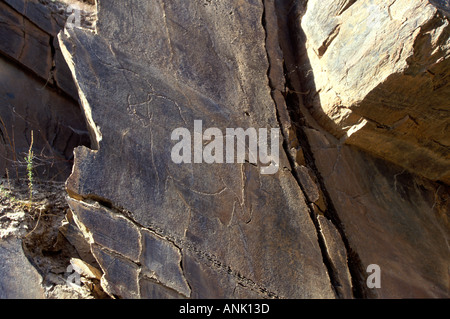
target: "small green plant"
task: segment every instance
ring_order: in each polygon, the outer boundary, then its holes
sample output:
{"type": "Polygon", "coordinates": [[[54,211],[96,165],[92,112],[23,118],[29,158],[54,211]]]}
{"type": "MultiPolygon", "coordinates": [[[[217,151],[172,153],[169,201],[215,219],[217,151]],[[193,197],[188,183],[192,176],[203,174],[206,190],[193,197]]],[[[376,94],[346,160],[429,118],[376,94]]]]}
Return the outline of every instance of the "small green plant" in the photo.
{"type": "Polygon", "coordinates": [[[34,155],[32,150],[33,142],[33,131],[31,131],[31,141],[29,149],[28,154],[25,158],[25,160],[27,164],[27,172],[28,182],[29,198],[30,206],[32,202],[33,192],[33,161],[34,155]]]}

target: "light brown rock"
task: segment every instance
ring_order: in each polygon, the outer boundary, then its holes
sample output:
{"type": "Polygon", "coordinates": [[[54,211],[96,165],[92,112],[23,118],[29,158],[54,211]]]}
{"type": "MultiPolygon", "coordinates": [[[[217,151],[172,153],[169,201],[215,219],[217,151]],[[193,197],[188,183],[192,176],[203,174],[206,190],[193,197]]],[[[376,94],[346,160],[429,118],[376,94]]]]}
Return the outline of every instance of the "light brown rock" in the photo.
{"type": "Polygon", "coordinates": [[[85,277],[89,279],[96,279],[100,280],[102,275],[102,272],[98,269],[78,258],[71,258],[70,262],[76,272],[77,272],[84,277],[85,277]]]}
{"type": "Polygon", "coordinates": [[[305,53],[299,61],[299,69],[304,79],[304,91],[309,92],[306,98],[306,105],[315,119],[327,130],[347,144],[356,146],[432,180],[450,183],[450,132],[448,127],[450,107],[449,101],[450,87],[447,79],[450,73],[450,61],[448,57],[450,50],[448,8],[439,9],[427,0],[365,1],[328,1],[308,0],[305,14],[298,23],[299,43],[305,46],[305,53]]]}

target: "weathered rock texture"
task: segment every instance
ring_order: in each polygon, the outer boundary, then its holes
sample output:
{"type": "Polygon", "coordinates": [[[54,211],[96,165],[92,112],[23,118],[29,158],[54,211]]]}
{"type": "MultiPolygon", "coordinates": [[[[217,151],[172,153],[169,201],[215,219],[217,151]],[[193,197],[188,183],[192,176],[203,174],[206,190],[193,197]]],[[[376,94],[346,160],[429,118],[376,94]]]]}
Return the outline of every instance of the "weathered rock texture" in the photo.
{"type": "Polygon", "coordinates": [[[264,8],[262,2],[217,2],[156,1],[148,2],[126,1],[119,3],[99,2],[98,33],[69,28],[60,34],[60,44],[78,85],[85,113],[96,149],[78,148],[75,153],[75,167],[66,187],[73,198],[70,204],[81,225],[89,230],[93,250],[105,272],[105,285],[112,294],[123,297],[149,297],[172,290],[185,297],[230,297],[237,296],[334,298],[335,294],[319,246],[316,230],[302,192],[291,172],[286,155],[282,149],[280,169],[275,175],[260,175],[260,168],[250,164],[175,164],[171,159],[171,132],[178,127],[193,129],[194,119],[203,120],[204,127],[231,128],[279,128],[267,74],[269,67],[265,42],[266,34],[263,25],[264,8]]]}
{"type": "Polygon", "coordinates": [[[0,172],[3,177],[8,167],[10,177],[23,176],[24,166],[23,159],[31,144],[31,131],[33,131],[33,149],[35,156],[35,171],[41,178],[54,178],[64,181],[70,173],[73,147],[80,145],[89,145],[89,140],[84,119],[78,104],[78,94],[70,72],[62,56],[56,36],[63,27],[70,12],[66,10],[66,6],[48,1],[26,0],[5,0],[0,3],[0,68],[2,76],[0,80],[0,172]]]}
{"type": "Polygon", "coordinates": [[[439,61],[426,67],[441,67],[443,79],[448,75],[446,51],[448,47],[448,32],[440,28],[447,24],[446,13],[435,9],[425,1],[416,1],[396,7],[407,12],[418,10],[414,18],[435,22],[425,26],[418,22],[410,27],[411,36],[407,35],[407,18],[403,29],[380,28],[395,22],[388,19],[382,23],[386,6],[376,1],[330,1],[324,6],[315,1],[297,2],[290,6],[277,1],[279,15],[287,18],[279,25],[285,38],[280,41],[284,53],[288,87],[286,100],[297,125],[297,135],[303,144],[306,161],[317,176],[327,204],[325,215],[331,218],[342,235],[347,249],[354,287],[359,287],[357,296],[386,298],[409,297],[449,297],[449,291],[449,186],[444,183],[449,153],[445,147],[434,153],[423,151],[426,134],[441,134],[442,138],[448,138],[448,120],[444,113],[449,110],[449,88],[444,79],[442,87],[434,91],[428,87],[432,80],[426,74],[426,70],[402,73],[401,66],[414,61],[410,54],[421,52],[423,58],[430,62],[438,55],[439,61]],[[405,119],[394,128],[376,128],[370,120],[363,126],[344,129],[341,120],[348,121],[361,115],[363,109],[379,117],[393,117],[402,112],[416,112],[423,129],[430,126],[430,132],[413,131],[405,119]],[[382,272],[381,289],[366,289],[366,267],[371,264],[380,265],[382,272]],[[341,90],[342,96],[355,101],[365,94],[372,96],[345,108],[332,104],[330,92],[341,90]],[[412,41],[414,49],[396,62],[389,59],[392,47],[401,47],[412,41]],[[314,37],[333,23],[340,26],[330,39],[321,39],[322,43],[314,49],[314,37]],[[421,32],[440,36],[433,55],[427,56],[430,43],[418,41],[421,32]],[[379,156],[398,163],[392,164],[370,154],[377,153],[374,148],[396,156],[379,156]],[[352,35],[346,30],[354,19],[364,21],[361,28],[354,25],[352,35]],[[436,178],[428,174],[429,179],[442,179],[437,183],[419,176],[427,176],[426,170],[432,167],[436,178]],[[394,97],[415,102],[400,106],[390,99],[394,97]],[[380,26],[366,29],[367,15],[380,26]],[[384,38],[390,45],[376,46],[375,38],[380,44],[384,38]],[[439,104],[441,117],[432,109],[439,104]],[[346,69],[352,62],[354,67],[348,75],[346,69]],[[422,167],[410,167],[411,159],[422,167]],[[373,87],[369,93],[365,93],[364,85],[373,87]],[[413,106],[429,108],[419,112],[413,106]],[[403,123],[402,133],[395,133],[403,123]],[[416,94],[413,100],[406,92],[416,94]],[[383,75],[390,76],[389,80],[381,79],[383,75]],[[419,135],[425,138],[414,142],[419,135]],[[428,156],[425,162],[419,156],[428,156]],[[334,20],[324,17],[336,16],[334,20]],[[409,86],[414,82],[418,88],[409,86]],[[348,11],[353,14],[343,17],[348,11]],[[399,149],[390,148],[395,144],[399,149]],[[373,9],[367,10],[369,4],[373,9]]]}
{"type": "Polygon", "coordinates": [[[112,296],[125,298],[317,298],[388,297],[449,297],[448,186],[408,173],[407,159],[426,155],[430,163],[416,172],[433,180],[446,181],[448,153],[443,145],[426,148],[407,121],[415,121],[433,129],[427,137],[443,143],[444,118],[428,110],[419,117],[421,104],[414,100],[413,105],[395,113],[383,112],[388,104],[367,96],[389,84],[392,99],[410,99],[402,93],[411,91],[411,85],[421,85],[421,100],[439,104],[438,109],[444,109],[445,84],[431,93],[429,71],[435,74],[445,69],[446,18],[433,6],[418,0],[412,4],[386,5],[387,21],[381,12],[379,1],[370,1],[375,10],[368,11],[366,1],[330,1],[318,8],[316,1],[129,1],[98,1],[98,23],[95,31],[67,27],[58,37],[62,51],[75,79],[91,138],[92,149],[83,146],[76,149],[73,171],[66,184],[74,220],[82,232],[103,271],[102,286],[112,296]],[[260,174],[260,164],[176,164],[171,160],[172,131],[181,126],[193,131],[194,120],[203,120],[203,128],[281,128],[279,171],[272,175],[260,174]],[[366,285],[366,267],[377,263],[382,269],[381,289],[371,290],[366,285]],[[346,113],[328,103],[333,85],[344,87],[346,113]],[[358,65],[359,75],[346,74],[345,64],[358,61],[355,50],[362,47],[369,55],[363,66],[358,65]],[[369,154],[377,152],[361,140],[380,143],[378,150],[386,150],[404,158],[388,157],[402,168],[369,154]],[[385,25],[389,44],[370,53],[385,25]],[[376,28],[351,28],[352,22],[365,21],[375,20],[376,28]],[[371,124],[375,121],[392,127],[380,134],[371,124]],[[304,74],[306,60],[314,79],[327,78],[323,85],[304,74]],[[435,42],[431,49],[423,42],[426,31],[435,42]],[[387,144],[386,140],[403,125],[407,127],[387,144]],[[354,126],[364,116],[372,120],[359,128],[354,126]],[[403,30],[396,22],[400,16],[408,18],[403,30]],[[326,37],[306,36],[307,28],[326,37]],[[377,60],[389,55],[390,67],[377,60]],[[360,113],[353,123],[359,109],[371,111],[370,116],[360,113]],[[403,153],[394,153],[393,146],[402,146],[403,153]],[[433,166],[435,175],[427,174],[427,166],[433,166]],[[413,10],[416,6],[423,9],[417,17],[413,10]],[[327,19],[348,13],[348,18],[327,19]],[[367,153],[347,144],[361,146],[367,153]],[[436,56],[426,56],[436,48],[436,56]],[[318,99],[311,99],[314,88],[318,99]],[[387,120],[374,118],[385,114],[387,120]]]}
{"type": "Polygon", "coordinates": [[[41,275],[38,272],[29,262],[22,249],[22,241],[18,238],[0,239],[0,254],[2,258],[0,258],[0,299],[41,299],[45,298],[44,289],[41,285],[42,279],[41,275]]]}
{"type": "Polygon", "coordinates": [[[379,1],[330,0],[324,1],[310,0],[297,21],[302,31],[296,34],[305,49],[299,47],[299,70],[305,80],[303,88],[311,114],[323,127],[347,144],[354,145],[395,163],[409,170],[432,180],[450,183],[450,101],[450,84],[448,79],[450,72],[450,32],[449,9],[442,6],[449,1],[406,0],[379,1]]]}
{"type": "MultiPolygon", "coordinates": [[[[43,183],[43,179],[66,180],[70,173],[73,159],[73,147],[80,145],[90,145],[89,136],[78,102],[78,93],[70,71],[61,53],[56,35],[64,26],[70,12],[66,10],[67,4],[41,0],[5,0],[0,2],[0,176],[6,178],[0,181],[0,298],[73,298],[87,296],[89,291],[76,292],[68,287],[63,277],[70,260],[65,260],[63,250],[69,250],[78,258],[76,250],[67,242],[58,230],[58,222],[63,220],[67,205],[61,187],[57,193],[54,187],[46,188],[50,183],[43,183]],[[26,176],[26,164],[24,159],[31,145],[34,153],[33,166],[34,181],[32,197],[33,203],[24,203],[23,198],[13,194],[15,181],[26,176]]],[[[94,14],[84,12],[80,25],[87,26],[94,14]]],[[[27,201],[29,189],[24,182],[27,201]]]]}

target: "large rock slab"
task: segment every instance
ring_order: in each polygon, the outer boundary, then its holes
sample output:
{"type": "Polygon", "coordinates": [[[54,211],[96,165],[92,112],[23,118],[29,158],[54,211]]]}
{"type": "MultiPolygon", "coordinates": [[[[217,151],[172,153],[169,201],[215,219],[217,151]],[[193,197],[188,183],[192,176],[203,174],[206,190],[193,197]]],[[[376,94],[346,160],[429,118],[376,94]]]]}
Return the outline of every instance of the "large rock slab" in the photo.
{"type": "Polygon", "coordinates": [[[450,237],[450,226],[448,220],[450,208],[449,186],[440,185],[408,172],[399,166],[387,165],[385,161],[373,157],[351,146],[340,146],[318,130],[306,129],[317,164],[346,234],[350,246],[359,256],[362,268],[360,280],[366,291],[368,297],[385,298],[448,298],[450,293],[448,265],[450,261],[450,251],[447,243],[450,237]],[[372,264],[378,265],[381,270],[381,288],[367,289],[366,280],[368,276],[367,267],[372,264]]]}
{"type": "Polygon", "coordinates": [[[65,180],[70,173],[73,148],[78,145],[89,145],[89,136],[78,103],[78,94],[69,69],[62,56],[56,36],[60,29],[63,28],[68,14],[63,5],[57,6],[56,3],[34,0],[9,0],[0,2],[0,67],[3,76],[0,80],[0,132],[0,157],[0,174],[4,176],[7,168],[10,177],[24,177],[25,167],[23,159],[31,146],[31,131],[33,131],[33,150],[36,155],[34,165],[36,175],[40,178],[65,180]]]}
{"type": "Polygon", "coordinates": [[[450,108],[449,100],[450,86],[448,79],[450,72],[450,33],[448,1],[406,0],[389,1],[381,0],[362,1],[344,0],[308,0],[304,11],[299,13],[300,18],[296,20],[298,47],[298,68],[304,81],[302,89],[306,104],[314,118],[325,128],[343,142],[356,146],[432,180],[450,183],[450,134],[448,125],[450,108]]]}
{"type": "Polygon", "coordinates": [[[66,179],[71,170],[71,161],[73,157],[73,148],[79,145],[89,145],[89,135],[79,107],[73,100],[50,89],[46,88],[44,83],[24,70],[0,56],[0,72],[4,75],[0,80],[0,103],[2,107],[0,111],[0,124],[2,151],[0,148],[2,159],[0,165],[2,177],[7,167],[10,179],[16,177],[16,171],[19,177],[26,176],[26,166],[23,161],[32,143],[31,136],[33,130],[34,169],[35,175],[44,178],[62,180],[66,179]]]}
{"type": "Polygon", "coordinates": [[[71,206],[81,228],[85,227],[99,264],[106,272],[102,282],[106,290],[117,296],[132,298],[149,296],[234,297],[244,296],[306,298],[331,298],[335,296],[318,242],[317,233],[302,192],[292,173],[280,141],[279,170],[274,174],[261,174],[261,168],[266,164],[234,163],[221,164],[191,163],[175,164],[171,158],[171,132],[180,126],[193,132],[194,120],[203,120],[203,128],[215,127],[225,132],[227,128],[279,128],[275,106],[268,83],[267,71],[269,67],[265,45],[266,35],[262,24],[263,4],[258,1],[197,2],[189,1],[153,1],[145,2],[129,0],[116,3],[98,1],[99,22],[96,33],[78,29],[67,29],[59,35],[61,48],[76,81],[85,116],[89,125],[93,149],[82,147],[76,149],[73,172],[67,183],[71,206]],[[134,249],[142,249],[143,263],[138,263],[118,249],[125,233],[115,233],[121,226],[137,227],[144,233],[150,232],[157,243],[135,244],[134,249]],[[102,221],[110,223],[118,214],[131,222],[117,223],[109,237],[103,231],[102,221]],[[153,249],[166,250],[166,261],[153,249]],[[166,263],[168,274],[161,273],[160,263],[166,263]],[[89,225],[84,225],[83,220],[89,220],[89,225]],[[158,283],[163,289],[154,288],[158,283]]]}
{"type": "MultiPolygon", "coordinates": [[[[278,16],[286,18],[279,21],[280,44],[284,55],[286,79],[286,99],[301,147],[301,152],[294,143],[290,143],[296,158],[298,176],[310,201],[322,197],[326,206],[314,201],[316,208],[329,218],[319,215],[317,219],[329,257],[333,262],[333,278],[337,279],[349,277],[346,269],[338,266],[347,258],[355,297],[386,298],[448,297],[450,292],[448,275],[449,253],[448,241],[450,230],[448,222],[449,202],[449,188],[444,183],[431,181],[409,171],[403,167],[343,142],[354,136],[337,138],[329,132],[336,133],[323,117],[318,117],[308,92],[314,79],[313,69],[308,69],[308,58],[312,53],[310,44],[314,42],[314,37],[305,38],[305,31],[313,34],[332,32],[336,23],[346,23],[351,17],[330,19],[330,15],[342,14],[358,3],[354,1],[339,1],[325,2],[327,6],[315,1],[300,1],[289,3],[276,1],[278,16]],[[371,267],[377,267],[381,270],[381,285],[374,288],[367,284],[371,267]],[[346,251],[334,246],[336,241],[329,239],[337,237],[336,229],[345,243],[346,251]],[[312,10],[318,19],[302,20],[305,11],[312,10]],[[319,188],[307,181],[319,180],[319,188]],[[299,28],[307,23],[304,31],[299,28]],[[331,227],[330,219],[336,227],[331,227]]],[[[322,57],[325,62],[336,38],[331,37],[329,41],[319,40],[322,57]]],[[[375,62],[367,62],[367,72],[376,72],[379,67],[375,62]]],[[[329,69],[320,69],[319,77],[334,72],[331,64],[329,69]]],[[[366,131],[353,129],[348,132],[364,136],[366,131]]],[[[352,57],[353,51],[339,58],[345,62],[352,57]]],[[[354,28],[354,42],[362,40],[358,37],[359,28],[354,28]]],[[[341,280],[342,293],[348,289],[345,280],[341,280]]],[[[360,1],[359,5],[370,4],[375,5],[376,1],[360,1]]],[[[341,45],[353,46],[351,38],[341,45]]],[[[343,84],[335,81],[327,84],[337,86],[343,84]]],[[[359,81],[347,89],[358,88],[359,81]]],[[[387,30],[383,37],[392,36],[387,30]]],[[[362,37],[370,43],[370,36],[362,37]]],[[[412,39],[401,39],[406,42],[412,39]]]]}
{"type": "Polygon", "coordinates": [[[41,284],[42,278],[36,269],[27,259],[22,248],[22,239],[12,237],[0,240],[0,299],[45,299],[44,289],[41,284]]]}

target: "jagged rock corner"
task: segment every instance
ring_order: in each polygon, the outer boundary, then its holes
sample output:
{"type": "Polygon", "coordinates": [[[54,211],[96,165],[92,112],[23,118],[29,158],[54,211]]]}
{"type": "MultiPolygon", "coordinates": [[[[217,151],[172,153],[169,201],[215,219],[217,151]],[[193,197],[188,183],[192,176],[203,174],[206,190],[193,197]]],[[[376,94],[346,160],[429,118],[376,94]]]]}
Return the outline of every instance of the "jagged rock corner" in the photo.
{"type": "MultiPolygon", "coordinates": [[[[95,297],[140,298],[450,298],[449,214],[450,210],[450,142],[449,138],[450,8],[448,0],[365,0],[153,1],[97,1],[94,12],[84,12],[82,26],[52,24],[58,15],[50,12],[51,19],[43,19],[33,7],[51,9],[55,4],[49,1],[4,1],[0,36],[12,40],[0,43],[2,73],[40,88],[42,97],[23,95],[3,85],[1,118],[23,111],[30,118],[48,112],[60,120],[24,121],[23,149],[28,149],[31,122],[47,137],[52,152],[74,153],[72,171],[66,182],[67,202],[55,243],[44,251],[65,251],[58,264],[77,267],[95,297]],[[203,120],[203,128],[281,128],[279,172],[271,175],[260,174],[260,164],[175,164],[171,158],[171,131],[181,126],[193,131],[194,120],[203,120]],[[368,288],[366,267],[374,264],[381,268],[381,288],[368,288]],[[44,106],[32,110],[29,99],[44,101],[44,106]]],[[[25,279],[14,283],[4,296],[15,296],[21,285],[30,287],[25,297],[50,297],[41,282],[52,281],[36,246],[22,250],[19,238],[11,236],[1,242],[0,254],[13,254],[27,274],[25,279]]],[[[11,158],[6,136],[13,136],[13,126],[5,135],[7,120],[2,128],[4,154],[11,158]]],[[[0,267],[16,277],[14,265],[5,261],[0,267]]]]}
{"type": "MultiPolygon", "coordinates": [[[[68,269],[81,269],[79,259],[85,264],[98,266],[80,232],[72,225],[67,203],[64,183],[71,171],[73,160],[73,148],[80,145],[90,146],[90,138],[80,106],[77,90],[70,71],[61,53],[57,38],[58,32],[63,29],[67,19],[72,13],[68,1],[5,0],[0,3],[0,178],[0,298],[83,298],[106,297],[100,286],[100,278],[93,278],[87,272],[74,277],[73,285],[68,284],[68,277],[75,274],[68,269]],[[24,159],[29,150],[33,150],[33,183],[31,196],[27,178],[27,164],[24,159]]],[[[93,29],[95,20],[95,6],[81,3],[80,26],[93,29]]]]}

